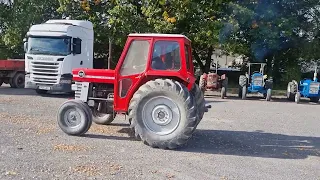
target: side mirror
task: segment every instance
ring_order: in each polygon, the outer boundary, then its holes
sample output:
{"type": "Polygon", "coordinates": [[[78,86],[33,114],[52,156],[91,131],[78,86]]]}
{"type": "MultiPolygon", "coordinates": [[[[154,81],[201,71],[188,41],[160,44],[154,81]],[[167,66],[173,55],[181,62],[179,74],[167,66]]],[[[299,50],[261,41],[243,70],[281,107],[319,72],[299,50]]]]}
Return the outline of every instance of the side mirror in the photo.
{"type": "Polygon", "coordinates": [[[28,42],[24,42],[24,51],[27,52],[28,48],[28,42]]]}
{"type": "Polygon", "coordinates": [[[73,52],[74,56],[76,54],[81,54],[81,44],[82,40],[79,38],[74,38],[73,41],[73,45],[72,43],[73,48],[73,52]]]}

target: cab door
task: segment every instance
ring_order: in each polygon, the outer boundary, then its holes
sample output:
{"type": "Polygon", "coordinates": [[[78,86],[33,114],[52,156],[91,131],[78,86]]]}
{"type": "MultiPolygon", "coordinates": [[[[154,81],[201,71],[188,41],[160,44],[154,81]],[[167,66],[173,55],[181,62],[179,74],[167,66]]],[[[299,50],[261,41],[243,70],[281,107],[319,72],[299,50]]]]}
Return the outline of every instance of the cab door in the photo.
{"type": "Polygon", "coordinates": [[[150,50],[152,42],[152,38],[146,38],[140,37],[142,38],[129,38],[126,44],[125,49],[120,59],[119,64],[116,69],[116,77],[114,97],[114,110],[119,111],[126,112],[133,92],[137,88],[144,76],[150,54],[150,50]]]}

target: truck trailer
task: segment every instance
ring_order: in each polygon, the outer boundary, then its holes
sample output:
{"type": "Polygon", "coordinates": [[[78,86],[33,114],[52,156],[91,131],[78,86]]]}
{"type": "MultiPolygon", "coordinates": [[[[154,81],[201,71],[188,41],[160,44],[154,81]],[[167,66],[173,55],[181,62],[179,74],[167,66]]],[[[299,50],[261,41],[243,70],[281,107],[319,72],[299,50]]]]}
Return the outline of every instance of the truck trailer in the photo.
{"type": "Polygon", "coordinates": [[[13,88],[24,88],[25,82],[25,64],[24,59],[9,59],[5,60],[0,60],[0,86],[4,83],[9,84],[13,88]]]}

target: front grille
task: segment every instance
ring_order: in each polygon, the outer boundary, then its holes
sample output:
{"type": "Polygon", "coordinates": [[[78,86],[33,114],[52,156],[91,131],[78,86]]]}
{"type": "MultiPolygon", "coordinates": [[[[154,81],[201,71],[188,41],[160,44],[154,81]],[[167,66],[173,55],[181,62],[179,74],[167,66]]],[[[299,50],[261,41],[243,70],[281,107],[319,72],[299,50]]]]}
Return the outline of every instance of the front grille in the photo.
{"type": "Polygon", "coordinates": [[[263,77],[262,76],[258,76],[257,78],[257,76],[253,78],[253,85],[256,86],[262,86],[263,84],[263,77]]]}
{"type": "Polygon", "coordinates": [[[33,79],[36,84],[47,85],[51,85],[56,84],[58,83],[59,69],[59,63],[57,62],[51,62],[35,61],[31,61],[31,72],[33,79]]]}
{"type": "Polygon", "coordinates": [[[309,92],[311,94],[318,94],[319,90],[319,83],[310,83],[310,87],[309,92]]]}
{"type": "Polygon", "coordinates": [[[80,82],[75,82],[74,87],[76,88],[72,90],[76,91],[75,92],[75,99],[80,99],[81,95],[82,83],[80,82]]]}

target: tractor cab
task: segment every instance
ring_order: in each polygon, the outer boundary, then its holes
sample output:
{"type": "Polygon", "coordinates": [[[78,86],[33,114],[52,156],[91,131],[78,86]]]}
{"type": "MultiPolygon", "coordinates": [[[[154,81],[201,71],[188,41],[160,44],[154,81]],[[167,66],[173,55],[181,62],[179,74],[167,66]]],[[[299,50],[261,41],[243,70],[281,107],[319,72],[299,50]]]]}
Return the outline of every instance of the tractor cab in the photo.
{"type": "Polygon", "coordinates": [[[201,120],[206,109],[203,94],[197,84],[195,84],[194,69],[191,54],[191,42],[185,35],[163,34],[130,34],[127,39],[125,46],[117,65],[114,70],[106,69],[73,69],[73,80],[77,83],[72,87],[75,91],[75,100],[65,102],[60,108],[58,116],[58,123],[61,129],[66,133],[70,135],[80,135],[86,133],[90,127],[92,121],[98,124],[108,125],[112,122],[117,114],[124,114],[129,116],[129,123],[136,136],[140,138],[144,143],[154,147],[173,149],[187,142],[201,120]],[[77,121],[78,123],[68,123],[71,121],[77,121]]]}

